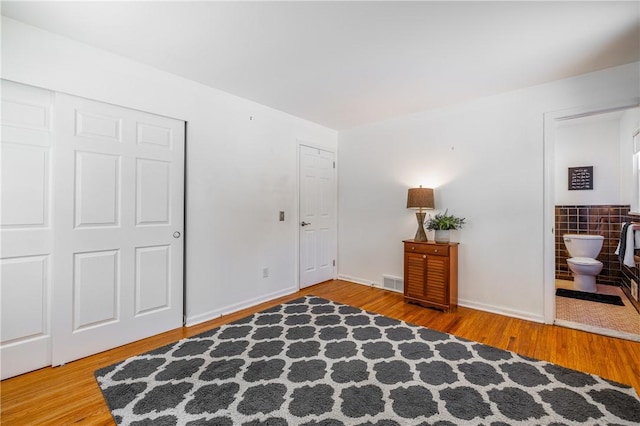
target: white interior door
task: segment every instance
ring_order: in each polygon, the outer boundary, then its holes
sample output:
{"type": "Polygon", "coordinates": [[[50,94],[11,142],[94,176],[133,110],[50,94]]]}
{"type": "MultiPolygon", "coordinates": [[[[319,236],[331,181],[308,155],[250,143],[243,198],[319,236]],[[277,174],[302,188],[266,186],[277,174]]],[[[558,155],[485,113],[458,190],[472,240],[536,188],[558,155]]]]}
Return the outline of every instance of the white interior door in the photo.
{"type": "Polygon", "coordinates": [[[300,247],[299,259],[300,283],[301,288],[335,278],[336,230],[336,198],[334,153],[301,145],[299,156],[299,192],[300,231],[299,235],[300,247]]]}
{"type": "Polygon", "coordinates": [[[55,94],[55,151],[54,216],[56,264],[54,269],[52,364],[57,365],[181,326],[183,309],[183,226],[184,122],[177,120],[62,94],[55,94]]]}
{"type": "Polygon", "coordinates": [[[1,85],[2,98],[0,155],[1,159],[0,204],[0,322],[0,371],[2,379],[46,366],[51,364],[50,339],[50,317],[49,304],[52,284],[51,275],[53,234],[51,220],[51,114],[52,92],[2,80],[1,85]]]}

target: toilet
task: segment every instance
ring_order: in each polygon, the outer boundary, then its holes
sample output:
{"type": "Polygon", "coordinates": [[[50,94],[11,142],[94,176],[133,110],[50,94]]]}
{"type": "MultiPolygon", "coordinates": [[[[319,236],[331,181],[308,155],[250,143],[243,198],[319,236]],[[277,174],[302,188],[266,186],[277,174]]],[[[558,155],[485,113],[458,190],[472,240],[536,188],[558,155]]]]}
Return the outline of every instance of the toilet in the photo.
{"type": "Polygon", "coordinates": [[[572,272],[574,277],[574,289],[587,292],[596,292],[596,276],[600,273],[603,268],[603,263],[595,259],[602,248],[604,237],[599,235],[577,234],[565,234],[563,237],[564,243],[569,253],[570,257],[567,261],[569,268],[572,272]]]}

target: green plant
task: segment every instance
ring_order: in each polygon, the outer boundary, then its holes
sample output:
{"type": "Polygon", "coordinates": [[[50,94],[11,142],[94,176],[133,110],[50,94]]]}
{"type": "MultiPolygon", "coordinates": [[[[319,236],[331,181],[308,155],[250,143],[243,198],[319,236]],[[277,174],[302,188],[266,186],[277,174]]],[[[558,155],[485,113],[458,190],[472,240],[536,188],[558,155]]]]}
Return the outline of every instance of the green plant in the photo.
{"type": "Polygon", "coordinates": [[[429,215],[429,217],[426,222],[426,226],[428,230],[453,230],[460,229],[465,223],[465,218],[460,218],[453,215],[448,214],[448,209],[443,213],[439,213],[434,216],[429,215]]]}

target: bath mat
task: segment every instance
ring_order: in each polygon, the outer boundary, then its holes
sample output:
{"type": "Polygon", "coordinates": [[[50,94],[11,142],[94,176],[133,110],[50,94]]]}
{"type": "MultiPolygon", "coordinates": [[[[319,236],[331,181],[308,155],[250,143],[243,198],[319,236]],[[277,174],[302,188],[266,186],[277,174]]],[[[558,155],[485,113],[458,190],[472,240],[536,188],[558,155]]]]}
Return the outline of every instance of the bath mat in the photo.
{"type": "Polygon", "coordinates": [[[620,296],[616,295],[601,294],[595,293],[585,292],[561,288],[559,288],[555,291],[557,296],[577,299],[602,303],[621,306],[625,306],[620,296]]]}
{"type": "Polygon", "coordinates": [[[317,297],[307,296],[252,315],[243,319],[96,371],[96,378],[116,422],[121,425],[254,426],[314,426],[497,425],[556,425],[597,424],[640,425],[640,399],[633,388],[592,375],[569,369],[317,297]]]}

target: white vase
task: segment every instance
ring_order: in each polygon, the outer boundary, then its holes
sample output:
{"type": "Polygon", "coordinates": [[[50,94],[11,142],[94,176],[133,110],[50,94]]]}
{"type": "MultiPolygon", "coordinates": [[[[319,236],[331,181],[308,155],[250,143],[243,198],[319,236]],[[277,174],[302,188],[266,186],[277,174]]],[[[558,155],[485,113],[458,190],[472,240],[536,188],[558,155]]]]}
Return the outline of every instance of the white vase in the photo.
{"type": "Polygon", "coordinates": [[[450,242],[450,230],[435,230],[435,241],[437,242],[441,242],[446,243],[450,242]]]}

